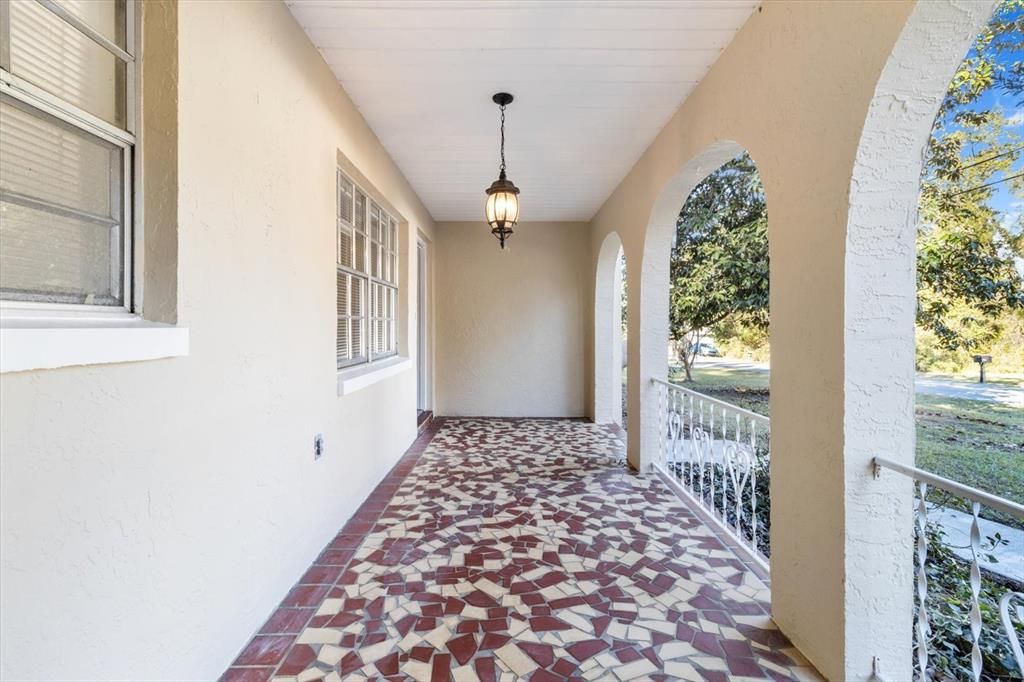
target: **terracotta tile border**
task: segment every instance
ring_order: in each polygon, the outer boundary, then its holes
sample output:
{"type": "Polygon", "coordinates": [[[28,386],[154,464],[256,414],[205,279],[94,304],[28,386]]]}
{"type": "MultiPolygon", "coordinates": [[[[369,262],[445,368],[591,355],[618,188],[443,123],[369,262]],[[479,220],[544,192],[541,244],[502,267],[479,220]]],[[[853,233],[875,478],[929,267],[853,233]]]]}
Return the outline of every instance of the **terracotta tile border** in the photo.
{"type": "Polygon", "coordinates": [[[305,648],[292,646],[301,631],[308,625],[321,601],[329,594],[344,575],[352,558],[374,526],[403,481],[413,469],[433,438],[444,424],[444,418],[432,417],[406,451],[304,573],[258,631],[246,644],[227,670],[220,678],[220,682],[268,682],[276,672],[282,672],[292,665],[306,666],[306,662],[292,659],[301,658],[305,648]]]}

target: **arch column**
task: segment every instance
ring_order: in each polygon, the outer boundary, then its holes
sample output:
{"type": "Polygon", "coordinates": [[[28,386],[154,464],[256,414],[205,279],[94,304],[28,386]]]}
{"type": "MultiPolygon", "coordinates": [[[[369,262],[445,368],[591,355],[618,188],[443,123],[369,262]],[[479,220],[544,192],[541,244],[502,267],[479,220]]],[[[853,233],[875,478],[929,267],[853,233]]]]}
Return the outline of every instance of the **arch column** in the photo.
{"type": "Polygon", "coordinates": [[[873,478],[872,457],[885,456],[913,466],[915,459],[915,340],[917,211],[923,155],[937,110],[955,70],[994,8],[994,0],[963,3],[929,1],[916,4],[883,70],[869,107],[854,163],[849,197],[844,266],[843,400],[844,580],[845,631],[843,668],[845,679],[869,679],[873,657],[877,657],[881,674],[888,679],[912,678],[911,628],[913,602],[912,523],[912,484],[899,474],[873,478]]]}
{"type": "Polygon", "coordinates": [[[594,422],[599,423],[621,423],[623,393],[622,388],[622,355],[621,296],[622,275],[619,265],[619,258],[622,251],[622,243],[617,233],[611,233],[605,237],[598,255],[595,283],[594,337],[594,422]]]}

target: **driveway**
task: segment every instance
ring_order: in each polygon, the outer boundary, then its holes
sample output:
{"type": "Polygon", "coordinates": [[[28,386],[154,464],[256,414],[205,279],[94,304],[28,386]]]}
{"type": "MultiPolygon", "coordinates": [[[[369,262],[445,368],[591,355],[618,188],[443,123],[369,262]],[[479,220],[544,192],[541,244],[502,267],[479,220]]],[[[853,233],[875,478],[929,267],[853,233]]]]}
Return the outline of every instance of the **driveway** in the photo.
{"type": "MultiPolygon", "coordinates": [[[[982,384],[946,378],[938,378],[918,375],[915,382],[915,391],[919,393],[999,403],[1024,409],[1024,387],[990,383],[982,384]]],[[[695,366],[712,368],[716,367],[769,372],[768,364],[724,358],[715,358],[699,357],[695,366]]]]}

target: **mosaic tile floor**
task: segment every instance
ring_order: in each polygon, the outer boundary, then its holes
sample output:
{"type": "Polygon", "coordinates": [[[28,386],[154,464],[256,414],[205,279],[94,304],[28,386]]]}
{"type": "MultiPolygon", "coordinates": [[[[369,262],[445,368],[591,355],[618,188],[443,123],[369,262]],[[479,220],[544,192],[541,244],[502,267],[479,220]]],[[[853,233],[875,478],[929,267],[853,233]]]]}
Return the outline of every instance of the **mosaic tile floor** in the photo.
{"type": "Polygon", "coordinates": [[[222,682],[299,682],[377,679],[432,681],[663,680],[818,679],[816,673],[768,619],[768,587],[654,476],[633,476],[624,465],[622,444],[615,429],[579,421],[447,419],[431,426],[324,551],[222,678],[222,682]]]}

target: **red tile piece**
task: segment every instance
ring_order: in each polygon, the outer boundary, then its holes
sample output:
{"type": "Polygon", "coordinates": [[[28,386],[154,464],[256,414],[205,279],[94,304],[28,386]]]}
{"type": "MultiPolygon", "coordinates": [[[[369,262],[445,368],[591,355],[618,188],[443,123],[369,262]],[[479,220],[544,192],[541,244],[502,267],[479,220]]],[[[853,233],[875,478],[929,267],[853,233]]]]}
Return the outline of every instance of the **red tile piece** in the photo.
{"type": "Polygon", "coordinates": [[[315,611],[313,608],[281,607],[272,615],[260,630],[260,634],[299,634],[315,611]]]}
{"type": "Polygon", "coordinates": [[[477,675],[482,682],[496,682],[496,666],[493,658],[488,657],[486,658],[478,658],[474,661],[474,665],[477,675]]]}
{"type": "Polygon", "coordinates": [[[539,632],[557,630],[564,630],[571,629],[569,625],[563,621],[557,618],[548,616],[530,617],[530,627],[535,632],[539,632]]]}
{"type": "Polygon", "coordinates": [[[431,682],[449,682],[450,674],[450,655],[446,654],[438,654],[433,657],[432,666],[431,682]]]}
{"type": "Polygon", "coordinates": [[[285,659],[281,664],[278,670],[278,674],[283,675],[296,675],[310,665],[316,659],[316,654],[310,646],[303,644],[298,644],[291,649],[285,659]]]}
{"type": "Polygon", "coordinates": [[[228,669],[221,677],[219,682],[268,682],[274,674],[274,667],[256,668],[233,668],[228,669]]]}
{"type": "Polygon", "coordinates": [[[577,642],[565,648],[574,658],[581,662],[609,648],[609,644],[602,640],[594,639],[577,642]]]}
{"type": "Polygon", "coordinates": [[[375,662],[375,666],[380,673],[385,676],[396,675],[399,673],[399,655],[396,651],[375,662]]]}
{"type": "Polygon", "coordinates": [[[282,660],[295,639],[294,635],[256,635],[237,657],[234,664],[240,666],[274,665],[282,660]]]}
{"type": "Polygon", "coordinates": [[[554,655],[551,645],[527,642],[516,642],[516,645],[522,650],[540,666],[546,668],[550,666],[554,663],[554,655]]]}

